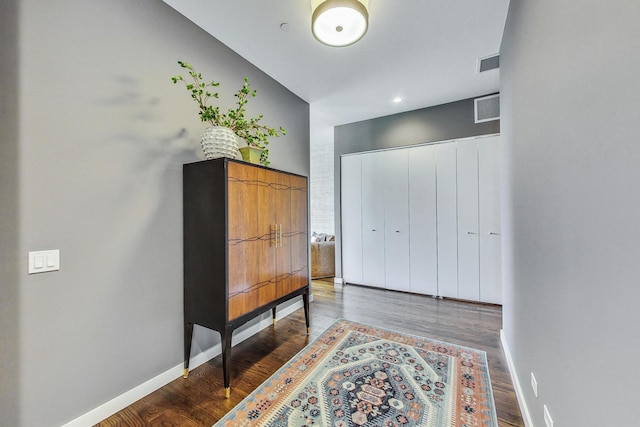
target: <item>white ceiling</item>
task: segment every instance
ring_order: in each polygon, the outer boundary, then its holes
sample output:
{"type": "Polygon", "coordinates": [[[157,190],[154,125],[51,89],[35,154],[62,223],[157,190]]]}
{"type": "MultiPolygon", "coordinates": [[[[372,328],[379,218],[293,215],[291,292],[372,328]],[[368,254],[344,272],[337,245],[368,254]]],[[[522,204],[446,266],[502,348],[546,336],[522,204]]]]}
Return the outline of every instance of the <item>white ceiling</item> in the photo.
{"type": "Polygon", "coordinates": [[[313,110],[325,116],[332,125],[344,124],[497,92],[499,88],[499,70],[477,74],[477,59],[499,53],[509,0],[369,0],[369,30],[362,40],[351,46],[339,48],[322,45],[313,38],[310,28],[311,0],[162,0],[310,104],[313,110]],[[397,104],[391,100],[399,95],[404,100],[397,104]],[[288,23],[288,31],[281,30],[281,23],[288,23]]]}

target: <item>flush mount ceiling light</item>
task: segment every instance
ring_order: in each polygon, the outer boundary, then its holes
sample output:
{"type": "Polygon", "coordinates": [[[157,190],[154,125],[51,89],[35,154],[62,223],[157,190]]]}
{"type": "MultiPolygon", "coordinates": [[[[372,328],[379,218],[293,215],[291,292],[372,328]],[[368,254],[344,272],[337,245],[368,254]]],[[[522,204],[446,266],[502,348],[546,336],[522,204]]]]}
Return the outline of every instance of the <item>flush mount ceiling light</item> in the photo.
{"type": "Polygon", "coordinates": [[[312,32],[315,38],[322,43],[330,46],[341,47],[350,45],[361,39],[367,31],[368,27],[368,0],[312,0],[312,32]]]}

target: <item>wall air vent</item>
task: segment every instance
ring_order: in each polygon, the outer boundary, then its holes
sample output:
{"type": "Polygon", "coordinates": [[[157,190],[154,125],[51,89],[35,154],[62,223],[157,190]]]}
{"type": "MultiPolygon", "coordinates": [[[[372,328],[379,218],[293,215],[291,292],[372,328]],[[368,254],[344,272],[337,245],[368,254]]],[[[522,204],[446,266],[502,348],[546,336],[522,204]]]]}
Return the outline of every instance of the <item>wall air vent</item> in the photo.
{"type": "Polygon", "coordinates": [[[477,73],[480,73],[491,70],[499,68],[499,54],[495,54],[490,56],[478,59],[477,73]]]}
{"type": "Polygon", "coordinates": [[[474,107],[475,123],[479,123],[496,120],[500,120],[500,101],[499,94],[496,94],[474,99],[474,107]]]}

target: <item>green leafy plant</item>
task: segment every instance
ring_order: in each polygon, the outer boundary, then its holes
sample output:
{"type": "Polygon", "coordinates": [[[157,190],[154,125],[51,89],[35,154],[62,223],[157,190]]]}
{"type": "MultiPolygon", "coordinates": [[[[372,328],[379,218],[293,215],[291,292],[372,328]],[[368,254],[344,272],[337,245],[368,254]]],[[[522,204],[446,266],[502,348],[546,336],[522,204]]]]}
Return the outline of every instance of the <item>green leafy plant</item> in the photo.
{"type": "Polygon", "coordinates": [[[281,127],[274,129],[259,122],[264,118],[262,114],[252,117],[247,117],[246,105],[251,97],[256,97],[257,90],[251,89],[249,79],[245,76],[243,85],[235,94],[236,100],[235,107],[229,109],[225,112],[221,111],[220,107],[208,105],[212,98],[218,99],[219,95],[216,89],[221,83],[214,81],[208,82],[204,80],[202,74],[196,71],[192,65],[184,61],[178,61],[179,65],[186,70],[190,78],[185,79],[182,75],[176,75],[171,78],[174,84],[182,81],[194,100],[198,104],[200,121],[216,126],[223,126],[229,128],[239,137],[245,140],[248,146],[252,146],[263,150],[260,159],[260,163],[266,166],[270,163],[268,159],[269,151],[267,147],[269,143],[269,137],[278,137],[286,134],[286,130],[281,127]]]}

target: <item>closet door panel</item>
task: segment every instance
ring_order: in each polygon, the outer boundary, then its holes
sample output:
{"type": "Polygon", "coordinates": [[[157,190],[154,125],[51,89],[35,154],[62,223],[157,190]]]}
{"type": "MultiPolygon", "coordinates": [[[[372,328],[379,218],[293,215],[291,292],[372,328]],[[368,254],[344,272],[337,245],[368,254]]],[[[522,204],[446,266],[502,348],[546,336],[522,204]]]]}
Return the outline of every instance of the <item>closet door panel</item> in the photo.
{"type": "Polygon", "coordinates": [[[457,210],[456,167],[456,142],[437,144],[437,243],[438,265],[438,292],[439,296],[458,298],[457,257],[457,210]]]}
{"type": "Polygon", "coordinates": [[[362,230],[362,155],[353,155],[341,157],[341,227],[342,261],[342,271],[343,279],[348,283],[363,284],[363,261],[362,230]]]}
{"type": "Polygon", "coordinates": [[[457,156],[458,240],[458,297],[464,299],[478,301],[480,296],[479,277],[479,253],[478,190],[478,157],[477,140],[458,141],[457,156]]]}
{"type": "Polygon", "coordinates": [[[408,205],[409,201],[408,174],[408,149],[398,149],[380,153],[383,159],[384,169],[385,219],[385,288],[404,291],[411,291],[410,282],[409,239],[410,234],[408,205]]]}
{"type": "Polygon", "coordinates": [[[409,152],[408,164],[409,180],[409,195],[410,247],[410,288],[411,292],[430,295],[438,295],[437,259],[437,228],[436,179],[436,156],[437,146],[431,145],[411,148],[409,152]]]}
{"type": "Polygon", "coordinates": [[[502,304],[501,270],[501,209],[500,186],[500,158],[499,137],[482,138],[479,143],[479,207],[480,239],[480,301],[502,304]]]}
{"type": "Polygon", "coordinates": [[[363,284],[370,286],[385,287],[385,261],[384,216],[384,164],[382,152],[376,152],[362,155],[362,221],[363,265],[363,284]]]}

